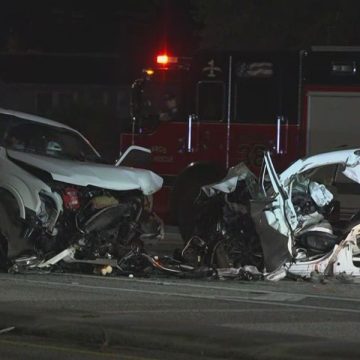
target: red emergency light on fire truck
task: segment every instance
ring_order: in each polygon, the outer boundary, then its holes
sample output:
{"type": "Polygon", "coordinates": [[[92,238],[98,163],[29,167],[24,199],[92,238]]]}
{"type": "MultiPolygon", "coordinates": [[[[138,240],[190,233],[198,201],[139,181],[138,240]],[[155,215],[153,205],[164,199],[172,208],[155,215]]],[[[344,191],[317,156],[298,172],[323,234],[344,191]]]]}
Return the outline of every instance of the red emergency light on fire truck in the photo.
{"type": "Polygon", "coordinates": [[[359,146],[360,120],[360,48],[314,47],[310,49],[293,52],[253,53],[201,53],[191,58],[187,58],[166,54],[159,55],[151,68],[144,70],[143,76],[135,81],[132,87],[132,125],[129,131],[121,134],[121,152],[131,144],[140,145],[151,149],[152,155],[151,169],[164,177],[164,187],[154,199],[155,210],[168,221],[177,222],[184,237],[194,217],[189,206],[197,194],[201,185],[215,181],[224,175],[227,168],[243,161],[256,173],[261,167],[264,150],[272,149],[277,169],[281,170],[299,157],[344,146],[359,146]]]}

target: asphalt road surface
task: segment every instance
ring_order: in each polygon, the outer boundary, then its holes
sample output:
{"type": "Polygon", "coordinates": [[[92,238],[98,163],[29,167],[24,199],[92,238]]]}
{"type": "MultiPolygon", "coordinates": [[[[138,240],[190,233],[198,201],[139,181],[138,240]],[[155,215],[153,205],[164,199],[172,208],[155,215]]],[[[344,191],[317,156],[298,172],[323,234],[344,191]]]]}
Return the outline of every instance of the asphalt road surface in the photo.
{"type": "MultiPolygon", "coordinates": [[[[18,275],[0,273],[0,359],[122,359],[126,360],[163,359],[341,359],[359,359],[360,319],[360,283],[347,283],[334,279],[326,283],[314,282],[281,281],[277,283],[262,281],[252,282],[204,280],[187,280],[161,276],[146,278],[109,277],[76,274],[18,275]]],[[[181,240],[177,234],[167,232],[167,242],[147,250],[154,254],[171,254],[175,247],[181,247],[181,240]]]]}
{"type": "Polygon", "coordinates": [[[95,359],[104,358],[127,359],[354,359],[360,359],[360,285],[356,283],[349,284],[334,280],[325,284],[319,283],[284,281],[273,283],[261,281],[257,282],[186,280],[163,277],[145,279],[141,278],[108,277],[68,274],[30,275],[16,275],[1,273],[0,278],[1,293],[0,300],[0,359],[95,359]]]}

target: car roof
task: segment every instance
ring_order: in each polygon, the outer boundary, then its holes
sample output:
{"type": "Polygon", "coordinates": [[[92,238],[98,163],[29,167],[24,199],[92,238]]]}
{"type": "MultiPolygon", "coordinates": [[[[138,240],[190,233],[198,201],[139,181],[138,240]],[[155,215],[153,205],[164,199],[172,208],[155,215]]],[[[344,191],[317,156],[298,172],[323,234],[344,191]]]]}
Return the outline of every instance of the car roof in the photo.
{"type": "Polygon", "coordinates": [[[27,120],[56,127],[64,128],[79,133],[76,130],[66,125],[59,122],[35,115],[13,110],[8,109],[0,108],[0,114],[4,114],[27,120]]]}

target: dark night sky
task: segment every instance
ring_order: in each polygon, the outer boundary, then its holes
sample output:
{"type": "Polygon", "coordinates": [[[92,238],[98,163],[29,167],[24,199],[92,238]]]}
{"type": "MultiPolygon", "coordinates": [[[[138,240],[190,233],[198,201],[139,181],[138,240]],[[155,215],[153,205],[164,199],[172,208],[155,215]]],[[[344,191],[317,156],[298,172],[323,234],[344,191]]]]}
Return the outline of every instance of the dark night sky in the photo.
{"type": "Polygon", "coordinates": [[[183,53],[189,53],[194,48],[193,25],[190,8],[190,0],[121,0],[86,1],[82,0],[74,1],[65,0],[59,1],[40,0],[26,1],[14,0],[1,5],[0,16],[0,47],[1,51],[26,52],[77,52],[114,53],[129,58],[141,59],[168,44],[170,48],[183,53]]]}
{"type": "Polygon", "coordinates": [[[302,48],[312,45],[358,45],[360,41],[360,1],[355,0],[187,0],[14,0],[2,1],[0,8],[0,52],[27,53],[96,53],[115,54],[123,58],[123,68],[140,69],[149,64],[157,53],[164,48],[175,54],[189,57],[197,48],[236,49],[240,50],[302,48]]]}
{"type": "Polygon", "coordinates": [[[199,46],[219,48],[279,48],[300,47],[317,44],[328,45],[356,45],[360,43],[360,1],[356,0],[100,0],[6,0],[0,4],[0,51],[85,52],[97,52],[114,53],[139,62],[165,46],[175,52],[188,55],[199,46]]]}

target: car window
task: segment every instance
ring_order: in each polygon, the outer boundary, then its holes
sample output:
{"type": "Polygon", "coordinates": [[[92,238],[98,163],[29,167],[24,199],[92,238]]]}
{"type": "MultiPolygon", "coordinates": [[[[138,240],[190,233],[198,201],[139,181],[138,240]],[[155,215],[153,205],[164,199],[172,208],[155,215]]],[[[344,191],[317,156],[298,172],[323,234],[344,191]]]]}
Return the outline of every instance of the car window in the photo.
{"type": "Polygon", "coordinates": [[[29,121],[19,121],[12,124],[8,129],[5,139],[5,146],[10,149],[58,158],[85,161],[100,161],[100,157],[85,139],[75,132],[67,129],[37,123],[29,121]]]}
{"type": "Polygon", "coordinates": [[[197,88],[196,101],[197,99],[196,107],[197,113],[200,121],[211,121],[215,122],[224,121],[225,115],[225,86],[224,82],[220,81],[201,81],[197,83],[197,88]]]}
{"type": "Polygon", "coordinates": [[[314,169],[309,170],[309,171],[304,173],[305,176],[308,177],[311,181],[315,181],[323,184],[326,186],[330,186],[334,184],[335,177],[338,170],[338,165],[336,164],[331,164],[333,165],[329,165],[318,167],[314,169]]]}
{"type": "Polygon", "coordinates": [[[348,194],[359,195],[360,191],[359,184],[350,179],[343,174],[344,166],[340,165],[328,165],[315,169],[309,176],[311,180],[316,181],[325,185],[334,195],[339,194],[348,194]]]}

